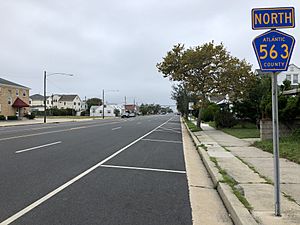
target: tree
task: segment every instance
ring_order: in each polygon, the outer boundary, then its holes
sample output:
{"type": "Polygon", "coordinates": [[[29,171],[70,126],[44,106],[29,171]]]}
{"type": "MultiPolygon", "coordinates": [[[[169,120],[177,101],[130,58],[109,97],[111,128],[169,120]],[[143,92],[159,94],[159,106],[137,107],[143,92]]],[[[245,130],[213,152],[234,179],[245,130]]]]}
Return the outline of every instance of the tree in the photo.
{"type": "Polygon", "coordinates": [[[114,113],[116,117],[119,117],[120,115],[120,110],[118,109],[114,109],[114,113]]]}
{"type": "Polygon", "coordinates": [[[243,91],[253,79],[255,77],[251,70],[251,65],[244,60],[239,60],[238,58],[231,56],[222,44],[216,46],[213,41],[205,44],[191,48],[185,49],[184,45],[180,44],[175,45],[172,50],[167,53],[162,62],[157,64],[158,71],[162,73],[164,77],[168,77],[172,81],[179,81],[184,83],[188,91],[194,93],[197,97],[197,102],[196,107],[200,108],[197,123],[200,128],[201,116],[201,109],[208,104],[208,97],[214,95],[229,95],[230,98],[238,98],[243,92],[243,91]]]}
{"type": "Polygon", "coordinates": [[[93,106],[101,106],[102,104],[102,100],[98,98],[91,98],[86,101],[87,107],[87,109],[88,113],[89,111],[92,105],[93,106]]]}
{"type": "Polygon", "coordinates": [[[188,104],[190,102],[194,102],[192,98],[192,96],[191,91],[190,93],[182,82],[181,84],[173,85],[172,88],[173,89],[171,94],[172,98],[172,99],[176,101],[177,109],[183,116],[183,117],[187,118],[189,113],[188,104]]]}

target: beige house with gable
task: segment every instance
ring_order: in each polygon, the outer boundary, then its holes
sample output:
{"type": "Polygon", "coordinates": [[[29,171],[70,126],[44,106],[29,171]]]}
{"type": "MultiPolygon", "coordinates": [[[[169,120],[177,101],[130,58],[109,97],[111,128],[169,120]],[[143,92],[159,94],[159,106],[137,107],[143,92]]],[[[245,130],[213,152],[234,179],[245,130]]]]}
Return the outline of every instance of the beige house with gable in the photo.
{"type": "Polygon", "coordinates": [[[29,112],[29,88],[13,82],[0,78],[0,115],[4,115],[7,119],[7,116],[17,116],[21,118],[29,112]]]}

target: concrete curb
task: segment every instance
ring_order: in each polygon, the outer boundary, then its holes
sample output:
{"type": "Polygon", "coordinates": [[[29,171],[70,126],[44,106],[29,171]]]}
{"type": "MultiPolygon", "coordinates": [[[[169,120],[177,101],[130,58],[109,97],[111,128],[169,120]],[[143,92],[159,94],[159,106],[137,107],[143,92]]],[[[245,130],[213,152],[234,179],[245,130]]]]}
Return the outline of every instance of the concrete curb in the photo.
{"type": "Polygon", "coordinates": [[[196,136],[192,133],[188,127],[184,121],[184,123],[190,135],[194,142],[200,156],[206,168],[212,179],[214,185],[216,189],[232,219],[235,225],[258,225],[258,224],[250,213],[233,193],[231,188],[225,183],[221,183],[222,177],[218,170],[210,159],[209,155],[204,149],[200,147],[200,143],[196,136]]]}

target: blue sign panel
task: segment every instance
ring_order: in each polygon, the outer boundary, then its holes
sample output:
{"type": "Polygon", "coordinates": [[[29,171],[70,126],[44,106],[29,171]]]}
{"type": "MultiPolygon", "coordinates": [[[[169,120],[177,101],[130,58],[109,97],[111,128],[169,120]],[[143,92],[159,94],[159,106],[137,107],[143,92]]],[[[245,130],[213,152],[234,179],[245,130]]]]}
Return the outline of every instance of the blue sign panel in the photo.
{"type": "Polygon", "coordinates": [[[252,9],[252,29],[256,30],[261,29],[266,29],[285,28],[294,28],[295,26],[295,15],[294,11],[295,11],[293,7],[288,7],[284,8],[260,8],[252,9]]]}
{"type": "Polygon", "coordinates": [[[295,42],[295,40],[292,36],[276,30],[271,30],[255,38],[252,43],[261,69],[263,71],[268,72],[287,71],[289,63],[291,57],[295,42]]]}

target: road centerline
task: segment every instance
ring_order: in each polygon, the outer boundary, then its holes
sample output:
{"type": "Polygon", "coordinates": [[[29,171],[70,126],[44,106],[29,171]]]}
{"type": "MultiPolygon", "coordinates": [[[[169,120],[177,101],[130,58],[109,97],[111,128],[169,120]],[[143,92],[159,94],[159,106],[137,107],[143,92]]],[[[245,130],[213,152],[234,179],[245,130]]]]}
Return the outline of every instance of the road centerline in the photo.
{"type": "Polygon", "coordinates": [[[112,130],[117,130],[123,128],[121,127],[114,127],[116,128],[112,128],[112,130]]]}
{"type": "Polygon", "coordinates": [[[51,146],[56,145],[62,143],[62,141],[59,141],[51,143],[38,146],[29,148],[22,150],[17,151],[15,152],[16,154],[25,152],[34,150],[42,148],[51,146]]]}
{"type": "Polygon", "coordinates": [[[75,177],[65,183],[47,194],[42,197],[16,213],[0,223],[0,225],[7,225],[13,222],[22,216],[35,208],[52,197],[65,189],[74,183],[93,171],[108,161],[138,142],[144,138],[149,135],[162,126],[163,126],[169,122],[172,118],[170,118],[170,119],[158,126],[142,136],[133,141],[119,150],[109,156],[103,160],[91,167],[75,177]]]}
{"type": "MultiPolygon", "coordinates": [[[[27,137],[38,136],[48,134],[64,132],[73,131],[77,129],[68,128],[66,129],[51,131],[43,132],[39,133],[29,134],[17,136],[8,137],[4,138],[1,138],[0,141],[10,140],[15,139],[27,137]]],[[[110,123],[106,123],[102,124],[92,125],[87,126],[78,128],[77,130],[80,129],[85,129],[93,127],[98,127],[108,125],[120,123],[122,122],[112,122],[110,123]]]]}

